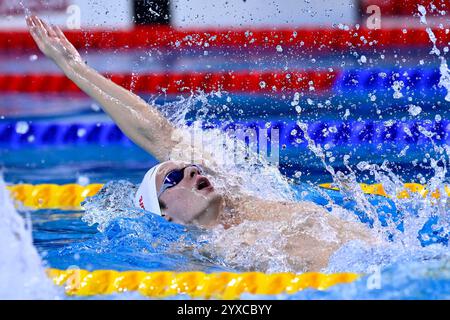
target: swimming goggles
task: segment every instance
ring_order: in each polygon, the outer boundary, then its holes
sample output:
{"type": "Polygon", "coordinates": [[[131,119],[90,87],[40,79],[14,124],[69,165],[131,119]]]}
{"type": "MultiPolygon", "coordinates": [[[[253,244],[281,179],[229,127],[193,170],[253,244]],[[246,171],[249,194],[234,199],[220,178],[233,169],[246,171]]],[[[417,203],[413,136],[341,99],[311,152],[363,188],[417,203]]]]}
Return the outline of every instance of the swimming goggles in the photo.
{"type": "Polygon", "coordinates": [[[162,185],[157,196],[159,197],[164,191],[179,184],[183,179],[184,177],[184,170],[189,167],[195,167],[198,171],[199,174],[203,174],[203,170],[200,166],[193,164],[187,166],[180,169],[175,169],[169,172],[165,177],[162,185]]]}

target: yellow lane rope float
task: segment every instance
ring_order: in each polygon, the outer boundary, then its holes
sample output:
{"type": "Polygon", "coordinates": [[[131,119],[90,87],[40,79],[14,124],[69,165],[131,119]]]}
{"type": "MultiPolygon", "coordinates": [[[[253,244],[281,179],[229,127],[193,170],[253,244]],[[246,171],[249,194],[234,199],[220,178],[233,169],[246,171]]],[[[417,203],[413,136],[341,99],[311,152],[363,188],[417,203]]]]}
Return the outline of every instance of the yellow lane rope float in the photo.
{"type": "Polygon", "coordinates": [[[338,284],[350,283],[358,279],[360,275],[353,273],[343,273],[327,274],[311,272],[302,274],[284,273],[266,274],[258,272],[237,273],[225,272],[216,273],[192,272],[175,272],[165,271],[157,272],[98,270],[90,272],[86,270],[75,269],[61,270],[48,268],[47,273],[56,285],[65,286],[66,294],[76,296],[104,295],[127,292],[138,292],[144,296],[154,298],[164,298],[176,295],[185,294],[192,298],[213,299],[237,299],[244,293],[260,295],[275,295],[284,293],[291,294],[309,288],[323,290],[338,284]]]}
{"type": "Polygon", "coordinates": [[[36,185],[26,184],[19,184],[7,187],[13,198],[21,203],[26,207],[36,209],[81,209],[80,204],[86,197],[93,196],[100,190],[103,185],[101,184],[91,184],[84,186],[76,184],[67,184],[63,185],[51,184],[40,184],[36,185]]]}
{"type": "MultiPolygon", "coordinates": [[[[423,185],[416,183],[405,183],[403,186],[403,190],[399,190],[397,194],[397,198],[402,199],[409,198],[411,193],[417,193],[425,197],[426,197],[429,191],[425,189],[423,185]]],[[[383,196],[388,197],[388,195],[383,188],[382,184],[369,184],[359,183],[360,187],[365,194],[370,194],[383,196]]],[[[331,183],[325,183],[319,185],[320,187],[333,190],[340,190],[331,183]]],[[[440,194],[437,190],[431,193],[431,197],[436,199],[440,198],[440,194]]],[[[447,196],[450,196],[450,186],[443,186],[447,196]]]]}
{"type": "MultiPolygon", "coordinates": [[[[40,184],[36,185],[26,184],[18,184],[7,187],[10,191],[13,198],[18,201],[26,207],[34,209],[81,209],[80,205],[83,200],[87,197],[95,195],[101,188],[103,184],[90,184],[86,186],[82,186],[77,184],[67,184],[63,185],[51,184],[40,184]]],[[[404,189],[399,191],[397,195],[398,198],[409,198],[411,193],[418,193],[424,197],[430,192],[422,185],[415,183],[404,183],[404,189]]],[[[383,196],[388,196],[381,184],[361,184],[359,185],[364,193],[383,196]]],[[[320,187],[333,190],[339,190],[330,183],[319,184],[320,187]]],[[[434,198],[440,198],[440,191],[435,191],[430,195],[434,198]]],[[[444,186],[447,196],[450,196],[450,187],[444,186]]]]}

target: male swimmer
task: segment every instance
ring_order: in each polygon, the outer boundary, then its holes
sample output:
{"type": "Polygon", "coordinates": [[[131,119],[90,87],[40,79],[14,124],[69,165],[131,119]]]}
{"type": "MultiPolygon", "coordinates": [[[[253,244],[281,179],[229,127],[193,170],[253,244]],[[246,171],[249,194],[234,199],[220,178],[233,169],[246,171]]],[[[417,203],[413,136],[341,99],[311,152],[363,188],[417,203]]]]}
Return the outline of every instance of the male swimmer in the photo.
{"type": "MultiPolygon", "coordinates": [[[[208,168],[203,165],[191,164],[187,162],[170,160],[171,151],[179,142],[172,138],[176,129],[162,114],[156,107],[148,104],[138,96],[109,80],[87,65],[75,48],[67,39],[58,27],[49,25],[35,15],[26,18],[30,33],[43,54],[54,61],[66,75],[70,79],[83,91],[99,104],[131,140],[158,159],[160,163],[147,172],[136,194],[136,206],[162,216],[167,220],[182,224],[194,224],[206,227],[212,227],[221,224],[227,228],[237,225],[245,220],[267,222],[277,219],[284,219],[295,222],[299,232],[290,239],[286,249],[290,255],[298,257],[302,261],[308,261],[306,270],[317,270],[326,267],[331,254],[348,241],[357,240],[373,243],[378,241],[363,224],[341,220],[329,213],[322,207],[310,202],[283,202],[267,200],[236,191],[224,193],[219,193],[205,175],[205,171],[218,175],[217,168],[208,168]],[[327,233],[327,240],[316,233],[327,233]]],[[[240,233],[251,244],[259,235],[240,233]]]]}

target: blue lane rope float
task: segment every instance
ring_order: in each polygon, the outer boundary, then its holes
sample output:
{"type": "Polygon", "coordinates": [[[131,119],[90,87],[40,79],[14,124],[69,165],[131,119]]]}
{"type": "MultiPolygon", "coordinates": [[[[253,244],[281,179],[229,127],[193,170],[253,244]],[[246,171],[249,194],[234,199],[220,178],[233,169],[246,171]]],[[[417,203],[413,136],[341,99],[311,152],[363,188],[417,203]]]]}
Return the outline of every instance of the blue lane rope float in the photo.
{"type": "MultiPolygon", "coordinates": [[[[422,120],[424,121],[395,122],[387,123],[379,121],[316,121],[308,124],[308,134],[314,142],[321,144],[331,144],[335,145],[344,144],[350,145],[388,143],[405,144],[425,144],[431,140],[419,131],[423,128],[434,135],[432,139],[436,143],[447,143],[450,138],[450,121],[436,121],[422,120]]],[[[55,146],[79,144],[99,144],[103,145],[116,144],[128,145],[133,144],[114,123],[25,123],[26,130],[18,129],[21,124],[17,122],[9,122],[0,124],[0,146],[10,148],[32,146],[55,146]]],[[[248,122],[235,122],[221,127],[225,132],[239,128],[244,129],[254,129],[258,134],[261,129],[267,128],[268,137],[272,136],[272,130],[278,129],[280,143],[288,147],[306,144],[304,133],[295,121],[252,121],[248,122]]]]}
{"type": "Polygon", "coordinates": [[[348,70],[343,70],[336,79],[334,87],[338,89],[347,90],[353,90],[357,89],[364,90],[379,90],[391,88],[394,84],[395,81],[402,81],[404,86],[408,90],[427,90],[434,86],[438,85],[440,78],[440,73],[438,69],[415,68],[405,69],[378,69],[360,70],[356,69],[348,70]]]}
{"type": "Polygon", "coordinates": [[[22,132],[22,130],[18,129],[19,123],[14,122],[0,124],[0,144],[8,145],[12,147],[17,146],[48,146],[75,144],[87,144],[91,143],[96,144],[130,144],[130,141],[114,123],[34,123],[26,124],[26,132],[22,132]]]}

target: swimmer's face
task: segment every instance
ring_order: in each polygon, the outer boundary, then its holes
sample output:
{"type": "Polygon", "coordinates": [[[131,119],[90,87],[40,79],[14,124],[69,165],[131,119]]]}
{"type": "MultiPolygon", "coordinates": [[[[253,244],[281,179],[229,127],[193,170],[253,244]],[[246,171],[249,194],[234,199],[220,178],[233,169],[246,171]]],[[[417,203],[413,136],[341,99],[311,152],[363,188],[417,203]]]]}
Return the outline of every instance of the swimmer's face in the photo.
{"type": "Polygon", "coordinates": [[[184,176],[180,183],[167,189],[161,194],[159,198],[165,205],[162,211],[166,218],[177,223],[186,224],[196,224],[208,227],[217,224],[219,214],[222,207],[222,198],[220,194],[216,192],[210,180],[199,172],[198,168],[194,166],[189,166],[189,163],[177,161],[166,161],[158,170],[156,177],[156,184],[157,190],[160,190],[164,179],[170,171],[184,168],[184,176]]]}

